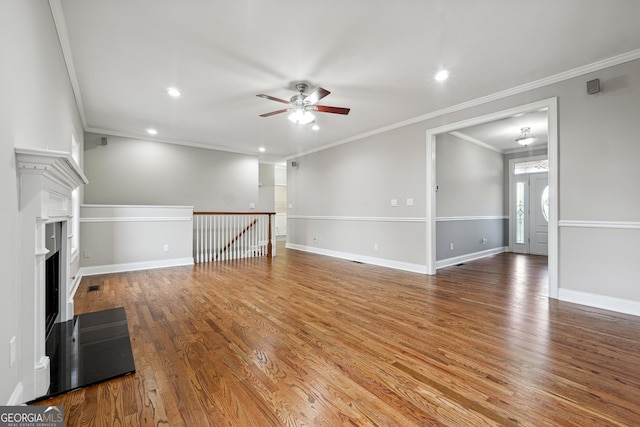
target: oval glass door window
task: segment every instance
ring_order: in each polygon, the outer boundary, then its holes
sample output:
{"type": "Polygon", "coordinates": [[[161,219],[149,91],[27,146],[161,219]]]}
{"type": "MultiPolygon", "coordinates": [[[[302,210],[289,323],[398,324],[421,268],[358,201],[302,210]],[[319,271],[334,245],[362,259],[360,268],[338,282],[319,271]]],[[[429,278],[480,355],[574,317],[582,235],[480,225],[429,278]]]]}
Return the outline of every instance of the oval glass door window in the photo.
{"type": "Polygon", "coordinates": [[[542,213],[544,217],[547,222],[549,221],[549,186],[547,185],[543,191],[542,193],[541,200],[541,207],[542,213]]]}

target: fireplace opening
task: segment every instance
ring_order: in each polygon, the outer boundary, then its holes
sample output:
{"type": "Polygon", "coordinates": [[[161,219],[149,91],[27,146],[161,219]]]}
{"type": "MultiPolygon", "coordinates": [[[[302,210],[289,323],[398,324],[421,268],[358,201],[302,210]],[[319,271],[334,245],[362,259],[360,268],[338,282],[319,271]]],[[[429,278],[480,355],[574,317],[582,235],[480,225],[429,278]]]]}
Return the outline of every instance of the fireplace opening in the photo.
{"type": "Polygon", "coordinates": [[[60,298],[61,249],[62,245],[62,222],[45,224],[46,247],[49,251],[45,259],[45,336],[48,337],[55,323],[59,316],[60,298]]]}

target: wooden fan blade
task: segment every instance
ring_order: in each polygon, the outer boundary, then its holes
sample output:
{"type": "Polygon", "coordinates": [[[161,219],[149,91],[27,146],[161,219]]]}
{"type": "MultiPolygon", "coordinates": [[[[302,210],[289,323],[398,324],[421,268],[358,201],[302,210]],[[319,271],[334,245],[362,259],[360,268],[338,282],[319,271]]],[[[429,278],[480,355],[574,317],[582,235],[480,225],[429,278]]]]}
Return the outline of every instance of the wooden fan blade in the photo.
{"type": "Polygon", "coordinates": [[[324,88],[318,87],[303,100],[303,103],[308,104],[314,104],[323,98],[330,94],[330,92],[324,88]]]}
{"type": "Polygon", "coordinates": [[[261,114],[260,117],[269,117],[273,115],[274,115],[289,111],[287,110],[289,109],[280,109],[282,110],[277,110],[269,113],[261,114]]]}
{"type": "Polygon", "coordinates": [[[349,114],[350,110],[350,108],[339,107],[316,105],[311,108],[315,111],[327,113],[340,114],[345,115],[349,114]]]}
{"type": "Polygon", "coordinates": [[[264,94],[258,94],[257,97],[259,97],[286,104],[288,104],[291,102],[281,99],[277,98],[264,94]]]}

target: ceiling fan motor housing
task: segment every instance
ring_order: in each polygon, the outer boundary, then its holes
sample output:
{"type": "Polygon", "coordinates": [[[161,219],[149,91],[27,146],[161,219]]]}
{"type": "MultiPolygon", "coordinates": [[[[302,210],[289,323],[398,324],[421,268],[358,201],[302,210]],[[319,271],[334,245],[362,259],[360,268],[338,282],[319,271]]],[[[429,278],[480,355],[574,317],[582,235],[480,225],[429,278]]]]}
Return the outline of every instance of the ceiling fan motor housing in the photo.
{"type": "Polygon", "coordinates": [[[303,102],[306,97],[306,96],[301,93],[291,97],[290,102],[294,105],[299,106],[303,105],[304,102],[303,102]]]}

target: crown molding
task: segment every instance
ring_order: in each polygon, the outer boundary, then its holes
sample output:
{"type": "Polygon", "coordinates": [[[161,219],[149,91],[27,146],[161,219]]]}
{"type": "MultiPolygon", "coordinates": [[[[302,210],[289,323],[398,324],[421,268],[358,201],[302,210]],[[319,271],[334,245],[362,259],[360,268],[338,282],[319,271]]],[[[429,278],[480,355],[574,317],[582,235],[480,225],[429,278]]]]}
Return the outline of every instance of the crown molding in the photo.
{"type": "Polygon", "coordinates": [[[83,128],[87,129],[87,123],[83,105],[82,96],[76,73],[68,35],[66,23],[63,12],[62,5],[60,0],[49,0],[50,7],[54,23],[63,55],[76,104],[83,128]]]}
{"type": "Polygon", "coordinates": [[[255,157],[259,157],[256,153],[245,150],[237,150],[227,147],[217,146],[200,143],[154,137],[155,138],[149,138],[131,133],[121,132],[104,129],[89,127],[85,128],[85,132],[109,136],[119,137],[145,141],[170,144],[210,150],[228,152],[238,154],[249,155],[255,157]]]}
{"type": "Polygon", "coordinates": [[[310,154],[348,143],[421,122],[473,107],[519,94],[546,86],[564,81],[587,74],[635,60],[640,59],[640,49],[632,51],[576,68],[492,94],[428,113],[403,121],[366,132],[294,155],[284,158],[288,160],[301,157],[310,154]]]}

